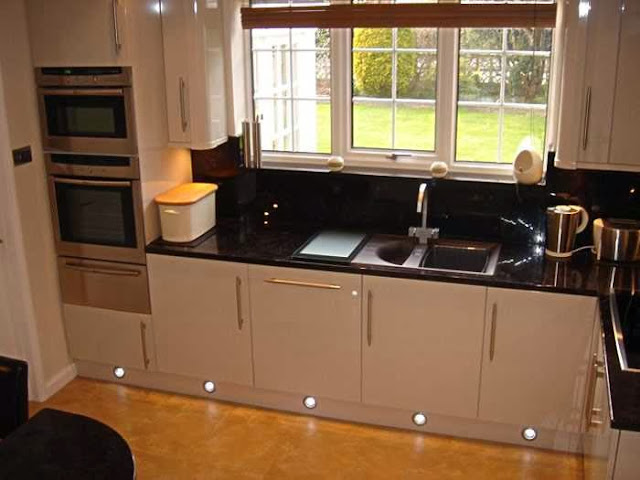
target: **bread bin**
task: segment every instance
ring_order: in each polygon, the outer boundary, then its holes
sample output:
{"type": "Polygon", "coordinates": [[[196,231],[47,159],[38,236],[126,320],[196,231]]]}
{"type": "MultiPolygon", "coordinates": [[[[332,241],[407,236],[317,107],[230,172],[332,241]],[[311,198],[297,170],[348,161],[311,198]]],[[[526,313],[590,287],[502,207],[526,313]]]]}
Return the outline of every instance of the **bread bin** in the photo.
{"type": "Polygon", "coordinates": [[[159,205],[162,235],[163,240],[170,242],[183,243],[192,241],[214,227],[216,223],[216,216],[215,193],[218,187],[214,184],[202,183],[190,183],[181,185],[155,197],[155,201],[159,205]]]}
{"type": "Polygon", "coordinates": [[[597,259],[602,261],[619,262],[636,262],[640,261],[640,221],[629,219],[596,219],[593,228],[594,242],[597,259]]]}

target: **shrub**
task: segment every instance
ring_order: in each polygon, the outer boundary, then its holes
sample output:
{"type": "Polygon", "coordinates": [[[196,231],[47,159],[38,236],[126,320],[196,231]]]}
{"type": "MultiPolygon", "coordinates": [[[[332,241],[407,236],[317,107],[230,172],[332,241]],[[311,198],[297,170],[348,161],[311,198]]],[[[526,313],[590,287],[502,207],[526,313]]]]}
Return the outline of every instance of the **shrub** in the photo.
{"type": "MultiPolygon", "coordinates": [[[[391,98],[392,78],[391,54],[378,52],[355,52],[353,61],[354,77],[354,90],[355,95],[391,98]]],[[[379,47],[390,47],[392,43],[392,29],[363,28],[354,30],[354,47],[366,48],[379,47]]],[[[417,55],[412,53],[405,53],[398,56],[397,65],[397,91],[399,95],[405,95],[413,85],[417,70],[417,55]]],[[[401,28],[398,32],[398,43],[408,48],[415,47],[416,43],[415,34],[411,29],[401,28]]]]}

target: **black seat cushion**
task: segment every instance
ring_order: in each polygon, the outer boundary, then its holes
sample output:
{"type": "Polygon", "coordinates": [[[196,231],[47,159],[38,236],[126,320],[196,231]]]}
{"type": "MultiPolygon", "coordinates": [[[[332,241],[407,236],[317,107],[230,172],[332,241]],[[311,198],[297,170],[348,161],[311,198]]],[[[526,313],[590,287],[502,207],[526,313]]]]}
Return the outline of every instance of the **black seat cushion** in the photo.
{"type": "Polygon", "coordinates": [[[13,431],[28,420],[28,366],[26,362],[22,361],[0,356],[0,438],[3,438],[13,431]]]}

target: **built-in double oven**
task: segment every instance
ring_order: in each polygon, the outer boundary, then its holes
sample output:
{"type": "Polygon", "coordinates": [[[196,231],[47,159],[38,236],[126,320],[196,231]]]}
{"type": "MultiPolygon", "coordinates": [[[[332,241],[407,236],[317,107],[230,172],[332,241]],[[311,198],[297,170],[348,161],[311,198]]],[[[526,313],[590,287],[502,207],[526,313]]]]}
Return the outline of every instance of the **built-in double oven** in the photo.
{"type": "Polygon", "coordinates": [[[63,302],[96,307],[145,313],[149,313],[143,210],[132,98],[131,69],[124,67],[41,68],[36,70],[43,142],[54,233],[60,273],[63,302]]]}

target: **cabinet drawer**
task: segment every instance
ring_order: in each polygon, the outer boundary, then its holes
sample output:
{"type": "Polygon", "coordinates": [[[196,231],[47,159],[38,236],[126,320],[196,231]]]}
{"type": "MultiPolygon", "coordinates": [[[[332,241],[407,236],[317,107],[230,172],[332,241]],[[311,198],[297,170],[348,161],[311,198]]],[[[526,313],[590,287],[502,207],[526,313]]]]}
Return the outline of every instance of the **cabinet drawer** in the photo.
{"type": "Polygon", "coordinates": [[[63,303],[139,313],[151,313],[150,307],[147,271],[146,266],[60,257],[58,263],[63,303]]]}
{"type": "Polygon", "coordinates": [[[151,317],[147,315],[72,305],[64,305],[64,316],[69,350],[72,358],[99,363],[139,369],[155,369],[155,353],[151,317]]]}

